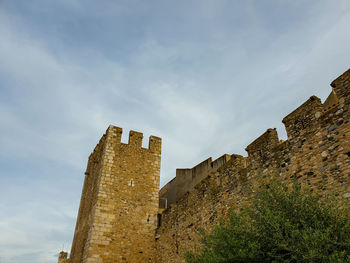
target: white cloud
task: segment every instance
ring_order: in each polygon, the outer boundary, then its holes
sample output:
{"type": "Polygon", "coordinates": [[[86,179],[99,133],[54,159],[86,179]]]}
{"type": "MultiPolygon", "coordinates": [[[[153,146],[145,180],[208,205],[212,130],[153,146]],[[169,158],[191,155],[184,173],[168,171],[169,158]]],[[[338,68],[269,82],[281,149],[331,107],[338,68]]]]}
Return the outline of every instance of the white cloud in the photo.
{"type": "MultiPolygon", "coordinates": [[[[72,236],[87,157],[110,123],[124,128],[124,140],[129,129],[135,129],[144,133],[145,145],[149,134],[163,137],[162,185],[175,176],[175,168],[191,167],[211,156],[215,158],[224,153],[244,153],[244,147],[270,127],[277,127],[283,138],[282,118],[313,94],[324,98],[330,91],[329,82],[348,68],[350,36],[346,34],[350,21],[348,0],[340,1],[338,6],[325,13],[319,12],[328,6],[323,3],[299,15],[314,14],[305,20],[302,28],[294,26],[291,20],[286,32],[277,20],[273,26],[265,21],[266,10],[260,11],[252,1],[244,7],[244,11],[232,8],[229,1],[204,1],[191,6],[187,2],[177,6],[176,14],[148,13],[149,5],[135,9],[133,5],[100,5],[97,11],[87,9],[92,3],[86,6],[80,1],[61,0],[61,5],[83,21],[77,31],[76,41],[80,41],[80,48],[76,49],[63,40],[57,45],[54,37],[41,34],[24,21],[34,21],[30,14],[0,11],[0,94],[4,96],[0,98],[0,161],[5,164],[0,171],[0,208],[3,212],[0,216],[0,260],[6,262],[56,262],[54,256],[64,243],[68,245],[72,236]],[[90,32],[85,17],[93,17],[101,30],[121,23],[129,29],[146,28],[139,34],[124,35],[119,32],[106,32],[105,38],[95,40],[95,35],[83,35],[90,32]],[[112,7],[108,10],[109,18],[118,13],[117,20],[102,20],[101,13],[107,7],[112,7]],[[123,48],[129,44],[133,47],[118,56],[119,42],[123,48]],[[105,50],[104,42],[108,42],[112,49],[105,50]]],[[[61,16],[57,27],[62,27],[59,36],[70,29],[63,21],[64,15],[58,12],[61,16]]],[[[43,18],[50,7],[41,1],[43,18]]],[[[55,18],[41,23],[56,23],[55,18]]],[[[271,22],[275,17],[268,17],[271,22]]]]}

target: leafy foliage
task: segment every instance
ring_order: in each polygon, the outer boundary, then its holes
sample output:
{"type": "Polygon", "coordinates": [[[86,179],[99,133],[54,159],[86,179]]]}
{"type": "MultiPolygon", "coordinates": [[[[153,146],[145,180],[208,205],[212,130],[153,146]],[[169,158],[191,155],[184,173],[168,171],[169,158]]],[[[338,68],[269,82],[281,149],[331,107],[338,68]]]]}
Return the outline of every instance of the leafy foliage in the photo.
{"type": "Polygon", "coordinates": [[[252,197],[251,205],[239,214],[232,210],[229,216],[229,220],[223,221],[209,233],[202,232],[201,247],[196,253],[190,252],[185,253],[186,263],[222,263],[245,262],[344,262],[350,262],[350,212],[335,200],[301,188],[296,182],[291,189],[279,181],[273,181],[268,184],[262,184],[252,197]]]}

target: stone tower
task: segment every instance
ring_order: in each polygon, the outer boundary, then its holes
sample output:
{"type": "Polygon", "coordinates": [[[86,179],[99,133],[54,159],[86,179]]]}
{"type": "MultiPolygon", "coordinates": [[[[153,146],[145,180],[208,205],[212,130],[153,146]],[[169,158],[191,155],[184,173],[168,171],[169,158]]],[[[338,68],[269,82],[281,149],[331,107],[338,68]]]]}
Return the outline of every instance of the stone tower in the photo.
{"type": "Polygon", "coordinates": [[[85,178],[69,263],[80,263],[103,262],[105,263],[120,262],[136,263],[154,262],[155,248],[155,230],[157,226],[158,202],[159,181],[160,177],[161,144],[161,138],[150,136],[148,149],[142,148],[143,133],[130,131],[128,144],[121,143],[122,129],[114,126],[109,127],[89,158],[85,178]]]}
{"type": "Polygon", "coordinates": [[[61,251],[59,254],[58,263],[67,263],[69,262],[67,258],[68,254],[67,252],[61,251]]]}

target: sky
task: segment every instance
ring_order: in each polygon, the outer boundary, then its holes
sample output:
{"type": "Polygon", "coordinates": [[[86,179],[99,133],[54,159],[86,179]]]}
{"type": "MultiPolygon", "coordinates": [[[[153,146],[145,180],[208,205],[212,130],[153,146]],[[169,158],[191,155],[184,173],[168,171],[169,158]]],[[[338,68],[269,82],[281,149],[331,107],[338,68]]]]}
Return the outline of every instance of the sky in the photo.
{"type": "Polygon", "coordinates": [[[350,67],[350,0],[263,0],[147,0],[30,0],[0,0],[0,263],[55,263],[60,250],[70,250],[88,156],[110,124],[123,128],[123,142],[127,142],[129,130],[144,132],[144,147],[148,146],[148,136],[154,135],[162,138],[161,186],[174,177],[176,168],[190,168],[210,157],[217,158],[225,153],[246,155],[244,148],[268,128],[277,128],[280,139],[287,139],[281,119],[314,94],[324,101],[331,90],[330,82],[350,67]]]}

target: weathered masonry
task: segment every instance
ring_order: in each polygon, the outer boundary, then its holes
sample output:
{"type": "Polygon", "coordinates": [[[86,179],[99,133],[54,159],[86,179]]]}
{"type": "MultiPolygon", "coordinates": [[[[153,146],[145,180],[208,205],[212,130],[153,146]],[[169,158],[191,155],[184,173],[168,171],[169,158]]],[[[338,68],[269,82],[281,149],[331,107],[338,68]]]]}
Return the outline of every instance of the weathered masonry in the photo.
{"type": "Polygon", "coordinates": [[[230,208],[240,209],[248,204],[251,190],[260,178],[270,178],[278,176],[288,184],[295,178],[303,185],[308,185],[313,191],[328,191],[337,190],[342,198],[350,198],[350,69],[331,83],[332,91],[324,103],[314,95],[283,119],[289,140],[283,141],[279,140],[276,129],[269,129],[246,147],[247,157],[226,154],[214,161],[210,158],[189,169],[177,169],[175,177],[159,191],[159,179],[161,144],[160,138],[150,136],[149,149],[142,148],[142,134],[131,131],[128,144],[120,143],[122,129],[110,126],[89,158],[70,258],[64,252],[60,252],[59,263],[85,262],[122,263],[178,263],[183,262],[183,252],[194,247],[198,239],[198,228],[209,229],[218,222],[218,218],[226,216],[230,208]]]}
{"type": "Polygon", "coordinates": [[[216,172],[218,169],[232,158],[235,158],[239,155],[231,155],[225,154],[212,162],[212,157],[211,157],[190,169],[176,169],[176,177],[163,187],[162,188],[159,193],[160,208],[167,208],[169,205],[174,204],[188,191],[192,189],[200,182],[210,174],[216,172]]]}
{"type": "MultiPolygon", "coordinates": [[[[210,229],[217,222],[219,217],[225,217],[231,207],[238,209],[247,205],[252,188],[260,178],[271,178],[277,176],[289,183],[295,178],[303,185],[308,185],[313,191],[328,191],[337,190],[342,198],[350,198],[350,69],[331,83],[332,91],[323,104],[316,96],[310,97],[307,101],[283,119],[287,131],[288,141],[280,141],[275,129],[269,129],[246,147],[247,157],[234,155],[215,172],[211,173],[181,196],[178,196],[176,204],[172,205],[162,213],[162,224],[157,230],[157,263],[178,263],[183,262],[183,252],[194,247],[198,239],[198,228],[210,229]]],[[[160,192],[164,197],[169,188],[167,184],[160,192]]]]}
{"type": "Polygon", "coordinates": [[[155,262],[155,244],[154,235],[157,225],[158,203],[161,151],[161,138],[151,136],[149,140],[149,149],[142,148],[143,133],[130,131],[128,144],[121,143],[122,129],[114,126],[110,126],[89,158],[75,231],[69,263],[116,262],[155,262]]]}

